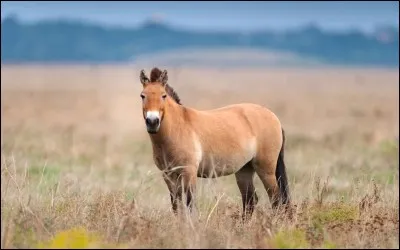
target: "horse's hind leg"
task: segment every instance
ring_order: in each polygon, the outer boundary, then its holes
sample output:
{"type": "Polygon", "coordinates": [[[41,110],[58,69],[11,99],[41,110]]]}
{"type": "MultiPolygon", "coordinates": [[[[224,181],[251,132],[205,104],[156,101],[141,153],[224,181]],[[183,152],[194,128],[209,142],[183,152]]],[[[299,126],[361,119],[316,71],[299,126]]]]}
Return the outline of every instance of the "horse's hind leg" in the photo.
{"type": "Polygon", "coordinates": [[[269,160],[265,159],[261,159],[257,161],[255,168],[257,174],[261,180],[268,194],[271,204],[272,204],[272,208],[277,208],[280,202],[280,197],[279,188],[275,174],[276,164],[276,159],[269,160]]]}
{"type": "Polygon", "coordinates": [[[258,203],[258,199],[257,195],[255,191],[254,182],[253,184],[255,170],[254,169],[251,163],[252,162],[249,162],[242,168],[237,172],[235,173],[236,181],[240,191],[242,197],[243,209],[243,219],[245,219],[248,215],[249,219],[253,213],[255,205],[258,203]]]}

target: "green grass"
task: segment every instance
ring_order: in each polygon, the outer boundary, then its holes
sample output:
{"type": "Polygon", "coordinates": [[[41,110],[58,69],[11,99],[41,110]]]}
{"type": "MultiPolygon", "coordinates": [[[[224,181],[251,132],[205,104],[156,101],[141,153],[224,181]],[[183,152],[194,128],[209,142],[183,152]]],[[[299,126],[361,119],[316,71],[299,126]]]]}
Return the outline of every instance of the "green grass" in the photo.
{"type": "Polygon", "coordinates": [[[273,248],[286,249],[301,249],[308,248],[310,247],[309,243],[306,238],[306,235],[304,231],[299,229],[294,229],[292,230],[288,230],[280,231],[271,239],[269,241],[273,248]]]}
{"type": "Polygon", "coordinates": [[[314,212],[312,209],[311,221],[312,219],[313,224],[319,225],[323,225],[328,224],[334,222],[344,222],[349,221],[356,220],[358,216],[358,209],[356,206],[347,204],[335,204],[335,205],[324,207],[319,208],[314,210],[314,212]]]}

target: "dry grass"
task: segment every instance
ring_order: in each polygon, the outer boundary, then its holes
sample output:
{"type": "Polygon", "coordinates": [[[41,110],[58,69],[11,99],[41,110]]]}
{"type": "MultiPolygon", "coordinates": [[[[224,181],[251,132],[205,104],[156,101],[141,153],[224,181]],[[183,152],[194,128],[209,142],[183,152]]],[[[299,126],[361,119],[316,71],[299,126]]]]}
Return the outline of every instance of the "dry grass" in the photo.
{"type": "Polygon", "coordinates": [[[293,221],[273,212],[261,183],[256,177],[256,186],[261,199],[252,220],[246,224],[240,223],[241,200],[233,176],[211,180],[200,179],[196,199],[196,212],[190,217],[174,217],[171,211],[168,191],[152,160],[151,149],[141,116],[139,68],[124,66],[84,66],[46,67],[40,66],[12,67],[1,66],[1,108],[2,112],[1,149],[1,248],[65,247],[140,248],[299,248],[321,247],[326,248],[399,248],[399,168],[398,145],[399,80],[398,71],[363,69],[239,69],[169,68],[171,84],[179,94],[184,104],[199,109],[207,109],[238,102],[254,102],[268,106],[280,117],[287,134],[286,160],[292,195],[296,206],[293,221]]]}

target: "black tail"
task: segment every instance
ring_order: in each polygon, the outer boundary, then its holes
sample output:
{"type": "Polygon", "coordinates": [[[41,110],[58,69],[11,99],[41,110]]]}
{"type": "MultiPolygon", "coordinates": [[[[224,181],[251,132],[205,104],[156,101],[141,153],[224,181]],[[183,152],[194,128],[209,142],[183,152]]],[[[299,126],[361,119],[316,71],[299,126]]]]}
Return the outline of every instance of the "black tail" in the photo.
{"type": "Polygon", "coordinates": [[[285,137],[285,133],[283,129],[282,130],[282,134],[283,138],[281,150],[278,157],[277,165],[276,169],[276,173],[275,173],[280,191],[280,194],[282,199],[282,203],[285,204],[289,204],[290,202],[290,198],[288,180],[286,172],[286,167],[284,161],[284,155],[285,137]]]}

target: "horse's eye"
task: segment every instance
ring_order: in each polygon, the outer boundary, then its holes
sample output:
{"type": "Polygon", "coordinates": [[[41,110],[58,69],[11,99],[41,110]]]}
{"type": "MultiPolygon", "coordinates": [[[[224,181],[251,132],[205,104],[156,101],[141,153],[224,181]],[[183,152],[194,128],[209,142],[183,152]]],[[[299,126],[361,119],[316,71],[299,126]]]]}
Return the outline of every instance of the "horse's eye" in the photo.
{"type": "Polygon", "coordinates": [[[145,97],[142,93],[140,96],[143,100],[145,97]]]}
{"type": "Polygon", "coordinates": [[[168,96],[165,94],[161,96],[163,97],[162,98],[164,99],[168,96]]]}

